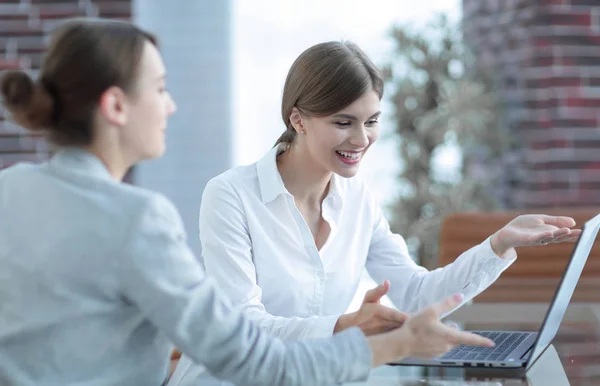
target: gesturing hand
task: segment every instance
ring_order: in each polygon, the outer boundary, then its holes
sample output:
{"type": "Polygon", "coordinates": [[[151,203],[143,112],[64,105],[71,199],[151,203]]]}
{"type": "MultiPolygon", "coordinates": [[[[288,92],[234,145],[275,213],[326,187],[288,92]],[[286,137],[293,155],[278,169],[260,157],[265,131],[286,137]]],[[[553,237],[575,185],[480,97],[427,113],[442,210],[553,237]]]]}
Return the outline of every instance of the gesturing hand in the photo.
{"type": "Polygon", "coordinates": [[[477,346],[494,347],[493,341],[475,334],[457,330],[457,329],[444,325],[440,320],[440,316],[450,311],[456,307],[462,302],[462,295],[455,295],[438,303],[428,307],[413,316],[409,317],[401,328],[389,334],[396,335],[399,345],[406,345],[406,350],[403,355],[418,358],[430,358],[439,356],[449,351],[455,346],[461,344],[477,346]]]}
{"type": "Polygon", "coordinates": [[[576,225],[574,219],[569,217],[530,214],[526,215],[520,215],[511,221],[491,237],[491,244],[492,248],[497,255],[501,257],[512,248],[525,246],[544,245],[550,243],[572,242],[576,240],[581,232],[581,229],[569,229],[576,225]]]}
{"type": "Polygon", "coordinates": [[[366,293],[360,308],[358,311],[348,314],[342,315],[338,320],[333,332],[338,332],[353,326],[358,326],[363,332],[367,336],[395,329],[402,326],[407,317],[407,315],[394,309],[381,305],[379,300],[389,291],[390,283],[386,280],[384,283],[370,290],[366,293]]]}

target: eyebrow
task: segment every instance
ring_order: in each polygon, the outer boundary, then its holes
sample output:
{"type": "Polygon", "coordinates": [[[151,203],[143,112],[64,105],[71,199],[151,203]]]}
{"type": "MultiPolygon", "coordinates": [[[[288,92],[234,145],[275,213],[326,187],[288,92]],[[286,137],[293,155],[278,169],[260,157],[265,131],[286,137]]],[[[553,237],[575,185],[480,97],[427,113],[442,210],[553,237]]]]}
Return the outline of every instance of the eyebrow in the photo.
{"type": "MultiPolygon", "coordinates": [[[[345,114],[341,113],[343,114],[336,114],[331,117],[336,118],[338,118],[352,120],[357,120],[357,118],[353,115],[349,114],[345,114]]],[[[368,118],[368,120],[371,119],[378,117],[381,113],[381,111],[378,111],[368,118]]]]}

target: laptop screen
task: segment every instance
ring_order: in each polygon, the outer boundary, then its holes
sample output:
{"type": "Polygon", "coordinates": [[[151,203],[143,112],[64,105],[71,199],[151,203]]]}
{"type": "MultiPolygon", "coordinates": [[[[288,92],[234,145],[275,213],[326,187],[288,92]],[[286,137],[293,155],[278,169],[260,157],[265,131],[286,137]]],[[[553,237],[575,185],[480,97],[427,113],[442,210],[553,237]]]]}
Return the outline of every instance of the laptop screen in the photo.
{"type": "Polygon", "coordinates": [[[585,223],[581,234],[575,246],[569,263],[564,272],[539,333],[530,358],[528,367],[532,365],[538,357],[553,340],[558,330],[578,281],[581,275],[590,252],[594,244],[600,225],[600,213],[585,223]]]}

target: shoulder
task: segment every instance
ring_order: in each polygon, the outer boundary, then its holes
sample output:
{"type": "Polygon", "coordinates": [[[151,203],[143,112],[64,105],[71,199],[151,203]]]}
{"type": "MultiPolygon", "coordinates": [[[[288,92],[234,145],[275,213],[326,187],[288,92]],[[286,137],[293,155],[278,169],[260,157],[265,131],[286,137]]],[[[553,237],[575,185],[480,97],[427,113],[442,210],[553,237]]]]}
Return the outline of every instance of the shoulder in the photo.
{"type": "Polygon", "coordinates": [[[26,163],[18,163],[9,167],[0,170],[0,179],[25,179],[32,175],[36,174],[43,164],[38,164],[26,163]]]}
{"type": "Polygon", "coordinates": [[[121,188],[118,195],[120,200],[129,210],[130,215],[135,216],[142,219],[166,221],[172,223],[181,221],[179,214],[173,202],[164,195],[160,193],[135,186],[126,184],[120,184],[121,188]]]}
{"type": "Polygon", "coordinates": [[[250,196],[259,194],[260,190],[257,171],[256,164],[251,164],[230,169],[223,173],[209,180],[205,187],[202,200],[219,198],[223,199],[227,198],[232,199],[236,197],[239,199],[243,196],[250,196]]]}

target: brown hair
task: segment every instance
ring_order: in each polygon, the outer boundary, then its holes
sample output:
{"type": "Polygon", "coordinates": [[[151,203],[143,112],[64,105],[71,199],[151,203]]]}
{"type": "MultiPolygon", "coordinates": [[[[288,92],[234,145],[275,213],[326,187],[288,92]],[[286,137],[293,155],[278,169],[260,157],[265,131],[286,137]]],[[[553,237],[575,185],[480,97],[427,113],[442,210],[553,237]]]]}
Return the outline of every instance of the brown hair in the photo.
{"type": "Polygon", "coordinates": [[[40,71],[38,80],[34,82],[29,75],[22,71],[9,71],[0,79],[0,89],[4,105],[18,124],[33,131],[45,132],[52,143],[65,146],[88,146],[93,140],[93,120],[99,98],[106,89],[113,86],[118,86],[128,93],[133,92],[138,67],[146,41],[157,45],[156,37],[127,22],[98,19],[73,19],[64,23],[53,33],[40,71]]]}
{"type": "Polygon", "coordinates": [[[362,96],[365,92],[373,90],[382,98],[384,89],[383,79],[377,68],[364,52],[355,43],[331,41],[315,45],[307,49],[295,60],[288,73],[284,87],[282,101],[282,118],[286,126],[286,130],[277,141],[276,145],[280,143],[292,143],[296,137],[296,133],[289,119],[292,110],[295,106],[301,114],[316,116],[328,116],[347,107],[362,96]]]}

